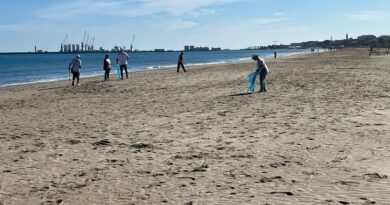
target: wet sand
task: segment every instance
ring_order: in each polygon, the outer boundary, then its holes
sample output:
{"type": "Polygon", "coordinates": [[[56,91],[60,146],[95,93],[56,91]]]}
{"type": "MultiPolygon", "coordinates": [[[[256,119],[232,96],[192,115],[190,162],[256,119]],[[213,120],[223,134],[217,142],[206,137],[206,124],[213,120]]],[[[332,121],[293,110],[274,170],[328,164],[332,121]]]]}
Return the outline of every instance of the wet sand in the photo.
{"type": "Polygon", "coordinates": [[[130,73],[130,80],[104,82],[97,78],[82,79],[81,86],[72,88],[66,81],[0,88],[0,204],[233,204],[390,204],[390,56],[368,57],[368,51],[361,49],[312,54],[267,61],[271,71],[267,79],[268,93],[247,95],[245,78],[254,68],[254,63],[226,64],[188,68],[189,72],[176,74],[175,69],[170,69],[130,73]]]}

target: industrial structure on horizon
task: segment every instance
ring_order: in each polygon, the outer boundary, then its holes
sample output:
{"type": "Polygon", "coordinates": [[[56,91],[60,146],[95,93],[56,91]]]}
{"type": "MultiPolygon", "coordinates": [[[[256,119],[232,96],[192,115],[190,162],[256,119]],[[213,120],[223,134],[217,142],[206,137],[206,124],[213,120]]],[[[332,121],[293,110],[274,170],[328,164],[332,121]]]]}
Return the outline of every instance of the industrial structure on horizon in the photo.
{"type": "MultiPolygon", "coordinates": [[[[95,37],[94,37],[85,31],[84,36],[80,44],[74,43],[67,43],[68,38],[68,34],[66,34],[65,38],[61,44],[60,53],[65,53],[94,52],[108,52],[108,50],[106,50],[102,47],[100,47],[97,51],[95,48],[95,37]]],[[[124,46],[119,46],[115,45],[115,47],[111,49],[111,52],[117,52],[123,50],[124,50],[128,52],[132,52],[133,50],[133,44],[135,39],[135,35],[133,35],[132,41],[130,45],[130,49],[129,50],[124,46]]]]}
{"type": "Polygon", "coordinates": [[[61,44],[60,52],[63,53],[82,52],[90,52],[95,51],[94,45],[95,41],[95,37],[90,36],[87,32],[86,30],[84,33],[84,36],[81,42],[81,44],[71,43],[67,43],[68,38],[68,34],[66,34],[65,38],[61,44]]]}
{"type": "Polygon", "coordinates": [[[219,48],[211,48],[211,49],[208,47],[196,47],[192,45],[190,46],[186,45],[185,47],[184,45],[184,51],[211,51],[209,50],[214,51],[220,51],[223,49],[219,48]]]}

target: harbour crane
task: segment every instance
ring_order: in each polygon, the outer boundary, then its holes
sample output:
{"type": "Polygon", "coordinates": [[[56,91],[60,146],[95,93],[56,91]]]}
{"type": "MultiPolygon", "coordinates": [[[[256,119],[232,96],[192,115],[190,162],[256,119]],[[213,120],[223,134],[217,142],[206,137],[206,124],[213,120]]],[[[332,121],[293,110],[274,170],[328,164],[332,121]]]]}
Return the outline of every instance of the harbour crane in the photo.
{"type": "Polygon", "coordinates": [[[88,45],[89,47],[89,34],[87,34],[87,37],[85,47],[85,51],[88,51],[89,50],[88,45]]]}
{"type": "Polygon", "coordinates": [[[88,46],[88,51],[91,51],[92,43],[92,41],[93,37],[91,36],[90,35],[88,46]]]}
{"type": "Polygon", "coordinates": [[[86,30],[84,33],[84,36],[81,43],[81,51],[84,51],[84,44],[87,32],[86,30]]]}
{"type": "Polygon", "coordinates": [[[130,47],[130,52],[134,51],[133,50],[133,44],[135,39],[135,35],[133,35],[132,41],[130,47]]]}
{"type": "Polygon", "coordinates": [[[91,47],[92,52],[94,49],[95,37],[92,38],[91,47]]]}
{"type": "Polygon", "coordinates": [[[61,44],[61,52],[64,52],[64,47],[66,42],[68,38],[68,34],[66,34],[65,38],[61,44]]]}

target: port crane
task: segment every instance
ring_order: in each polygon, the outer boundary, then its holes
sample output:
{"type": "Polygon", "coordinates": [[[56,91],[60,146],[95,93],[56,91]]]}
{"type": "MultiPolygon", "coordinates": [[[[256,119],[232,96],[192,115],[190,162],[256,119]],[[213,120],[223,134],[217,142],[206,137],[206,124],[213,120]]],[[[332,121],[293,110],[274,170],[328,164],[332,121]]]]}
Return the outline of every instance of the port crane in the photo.
{"type": "Polygon", "coordinates": [[[89,35],[88,33],[87,35],[85,47],[85,51],[88,51],[89,49],[89,38],[90,40],[89,35]]]}
{"type": "Polygon", "coordinates": [[[68,34],[66,34],[65,38],[61,44],[61,52],[64,52],[64,46],[68,38],[68,34]]]}
{"type": "Polygon", "coordinates": [[[82,51],[86,50],[84,48],[84,44],[86,37],[87,31],[85,31],[84,34],[83,41],[82,39],[81,46],[81,51],[82,51]]]}
{"type": "Polygon", "coordinates": [[[91,51],[95,50],[94,49],[95,37],[92,38],[91,47],[91,51]]]}
{"type": "Polygon", "coordinates": [[[130,47],[130,52],[134,51],[133,50],[133,44],[135,39],[135,35],[133,35],[132,41],[130,47]]]}

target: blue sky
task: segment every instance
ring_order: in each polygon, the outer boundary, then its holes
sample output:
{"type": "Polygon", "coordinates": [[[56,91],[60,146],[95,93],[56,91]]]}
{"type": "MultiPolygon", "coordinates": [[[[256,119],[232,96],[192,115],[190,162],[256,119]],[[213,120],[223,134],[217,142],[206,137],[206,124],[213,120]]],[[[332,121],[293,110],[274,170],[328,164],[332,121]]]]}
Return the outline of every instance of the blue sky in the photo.
{"type": "Polygon", "coordinates": [[[172,49],[182,49],[184,45],[219,47],[232,49],[277,43],[288,43],[313,40],[337,39],[344,38],[346,33],[353,37],[365,34],[390,35],[390,0],[233,0],[33,0],[2,0],[0,18],[0,52],[17,51],[32,51],[35,44],[40,49],[52,51],[58,51],[65,35],[69,34],[68,43],[80,43],[83,37],[84,31],[95,37],[95,47],[112,48],[115,44],[129,47],[133,34],[136,34],[135,48],[146,50],[157,48],[172,49]]]}

